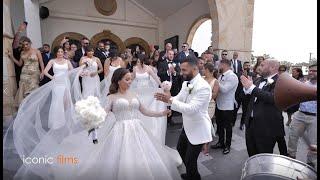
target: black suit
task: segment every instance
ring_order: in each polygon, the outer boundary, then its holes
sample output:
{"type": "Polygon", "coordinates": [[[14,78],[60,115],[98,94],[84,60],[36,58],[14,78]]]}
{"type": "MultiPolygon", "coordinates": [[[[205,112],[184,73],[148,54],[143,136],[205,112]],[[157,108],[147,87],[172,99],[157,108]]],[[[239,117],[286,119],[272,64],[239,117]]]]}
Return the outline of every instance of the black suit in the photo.
{"type": "MultiPolygon", "coordinates": [[[[243,95],[241,99],[242,111],[242,113],[240,125],[242,127],[244,125],[245,121],[246,114],[247,112],[248,106],[250,99],[250,95],[245,95],[243,91],[243,89],[241,89],[242,91],[242,95],[243,95]]],[[[255,75],[251,72],[249,72],[248,71],[247,76],[253,77],[255,75]]],[[[240,81],[239,83],[242,85],[240,81]]]]}
{"type": "MultiPolygon", "coordinates": [[[[103,67],[104,67],[104,63],[108,56],[108,53],[104,50],[99,49],[101,48],[97,48],[94,53],[94,56],[100,59],[101,62],[103,67]]],[[[104,76],[104,74],[102,71],[99,75],[100,79],[100,81],[103,80],[104,76]]]]}
{"type": "MultiPolygon", "coordinates": [[[[176,74],[174,75],[172,75],[172,87],[170,91],[172,96],[176,96],[179,93],[182,86],[183,81],[181,76],[180,73],[180,67],[177,63],[175,67],[176,74]]],[[[160,78],[161,82],[166,81],[170,81],[170,77],[167,72],[169,68],[167,59],[162,61],[159,61],[158,68],[157,66],[158,72],[157,74],[160,78]]]]}
{"type": "MultiPolygon", "coordinates": [[[[20,74],[21,76],[22,65],[21,67],[19,66],[15,63],[14,63],[16,78],[17,88],[19,88],[20,74]]],[[[22,50],[22,49],[18,47],[19,48],[13,48],[13,55],[15,59],[19,61],[21,56],[20,57],[22,50]]]]}
{"type": "Polygon", "coordinates": [[[276,142],[279,137],[283,138],[285,134],[283,120],[282,111],[278,109],[275,105],[274,98],[274,91],[275,83],[278,79],[278,75],[275,75],[272,79],[275,81],[271,84],[268,84],[259,89],[259,85],[263,80],[263,78],[258,79],[255,83],[256,87],[252,91],[245,119],[246,133],[246,141],[247,149],[249,156],[261,153],[273,153],[273,149],[276,142]],[[253,110],[253,117],[251,117],[251,113],[253,110]]]}
{"type": "Polygon", "coordinates": [[[164,60],[165,59],[164,55],[166,54],[166,51],[161,51],[159,54],[159,60],[164,60]]]}
{"type": "MultiPolygon", "coordinates": [[[[172,96],[176,96],[180,91],[182,86],[183,80],[181,75],[180,74],[180,67],[177,63],[175,67],[176,74],[171,76],[172,78],[172,86],[170,91],[171,95],[172,96]]],[[[161,82],[166,81],[170,81],[170,77],[167,72],[167,71],[169,68],[168,64],[169,64],[167,60],[162,60],[161,62],[159,58],[157,69],[158,71],[157,75],[160,77],[161,82]]],[[[171,116],[167,118],[169,124],[170,123],[171,125],[172,121],[172,116],[171,116]]],[[[171,113],[176,115],[179,114],[178,112],[174,111],[171,113]]]]}
{"type": "Polygon", "coordinates": [[[73,59],[76,64],[77,62],[77,66],[79,66],[79,62],[82,57],[86,55],[86,52],[84,55],[81,47],[79,50],[78,48],[75,52],[75,55],[73,59]]]}
{"type": "Polygon", "coordinates": [[[235,98],[237,102],[238,106],[235,106],[234,111],[233,109],[233,114],[232,125],[236,124],[234,123],[236,122],[238,109],[239,109],[242,102],[243,97],[244,99],[243,87],[241,82],[240,81],[240,76],[242,75],[243,71],[242,65],[240,60],[236,60],[236,64],[233,63],[233,59],[231,59],[231,64],[233,71],[237,76],[239,81],[237,89],[235,93],[235,98]]]}
{"type": "MultiPolygon", "coordinates": [[[[51,53],[49,53],[49,58],[46,53],[41,53],[44,65],[44,67],[46,67],[49,61],[54,58],[53,54],[51,53]]],[[[41,86],[45,84],[50,81],[52,80],[46,76],[44,76],[44,78],[40,81],[39,85],[41,86]]],[[[49,74],[53,76],[54,75],[52,66],[48,72],[49,74]]]]}

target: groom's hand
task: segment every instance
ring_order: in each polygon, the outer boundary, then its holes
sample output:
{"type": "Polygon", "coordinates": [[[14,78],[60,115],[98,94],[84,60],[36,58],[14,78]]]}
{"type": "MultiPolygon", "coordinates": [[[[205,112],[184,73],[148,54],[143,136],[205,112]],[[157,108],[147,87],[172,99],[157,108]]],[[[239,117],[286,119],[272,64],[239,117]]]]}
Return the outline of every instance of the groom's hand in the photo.
{"type": "Polygon", "coordinates": [[[171,95],[163,93],[156,93],[154,97],[158,100],[166,103],[170,104],[173,102],[170,101],[171,95]]]}

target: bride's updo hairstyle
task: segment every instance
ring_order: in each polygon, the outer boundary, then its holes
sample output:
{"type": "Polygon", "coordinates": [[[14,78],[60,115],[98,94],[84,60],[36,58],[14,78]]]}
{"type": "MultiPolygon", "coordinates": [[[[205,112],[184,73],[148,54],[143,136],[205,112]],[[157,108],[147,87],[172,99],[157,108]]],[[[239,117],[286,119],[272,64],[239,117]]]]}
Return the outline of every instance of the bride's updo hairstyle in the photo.
{"type": "Polygon", "coordinates": [[[111,81],[111,84],[109,89],[109,93],[108,95],[117,93],[119,88],[119,86],[118,82],[121,81],[124,76],[128,73],[130,73],[130,72],[128,69],[124,68],[119,68],[114,71],[111,81]]]}

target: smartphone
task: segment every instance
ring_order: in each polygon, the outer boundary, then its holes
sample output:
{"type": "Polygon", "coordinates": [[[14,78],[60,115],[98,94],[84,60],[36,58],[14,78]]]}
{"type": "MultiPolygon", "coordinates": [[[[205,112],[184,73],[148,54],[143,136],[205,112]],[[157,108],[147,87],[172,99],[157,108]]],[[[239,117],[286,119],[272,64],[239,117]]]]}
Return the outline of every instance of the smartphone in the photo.
{"type": "Polygon", "coordinates": [[[24,23],[27,27],[28,23],[27,20],[26,22],[25,20],[24,23]]]}

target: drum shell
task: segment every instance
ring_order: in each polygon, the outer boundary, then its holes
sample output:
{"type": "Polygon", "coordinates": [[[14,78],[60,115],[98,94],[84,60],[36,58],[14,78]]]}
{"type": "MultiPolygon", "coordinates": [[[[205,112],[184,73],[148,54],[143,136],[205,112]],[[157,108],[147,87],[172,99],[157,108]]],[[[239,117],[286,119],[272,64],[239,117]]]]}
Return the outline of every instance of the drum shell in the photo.
{"type": "Polygon", "coordinates": [[[249,158],[245,163],[242,173],[241,179],[244,180],[283,180],[296,179],[297,177],[301,178],[305,178],[313,180],[313,179],[317,179],[317,174],[315,170],[310,166],[302,162],[285,156],[273,154],[268,154],[264,153],[262,154],[258,154],[249,158]]]}

